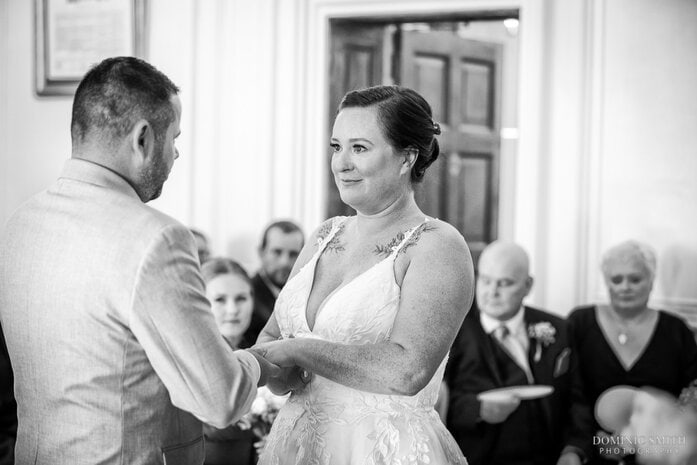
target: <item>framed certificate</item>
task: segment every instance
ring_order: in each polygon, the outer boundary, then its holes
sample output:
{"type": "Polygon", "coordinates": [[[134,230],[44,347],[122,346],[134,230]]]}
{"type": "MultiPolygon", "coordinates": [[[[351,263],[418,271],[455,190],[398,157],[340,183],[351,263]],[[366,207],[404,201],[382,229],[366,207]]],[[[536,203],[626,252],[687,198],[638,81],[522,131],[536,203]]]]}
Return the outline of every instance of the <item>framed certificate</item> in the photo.
{"type": "Polygon", "coordinates": [[[108,57],[115,56],[131,56],[146,57],[146,0],[35,0],[35,59],[36,93],[40,96],[63,95],[72,95],[81,79],[91,66],[108,57]]]}

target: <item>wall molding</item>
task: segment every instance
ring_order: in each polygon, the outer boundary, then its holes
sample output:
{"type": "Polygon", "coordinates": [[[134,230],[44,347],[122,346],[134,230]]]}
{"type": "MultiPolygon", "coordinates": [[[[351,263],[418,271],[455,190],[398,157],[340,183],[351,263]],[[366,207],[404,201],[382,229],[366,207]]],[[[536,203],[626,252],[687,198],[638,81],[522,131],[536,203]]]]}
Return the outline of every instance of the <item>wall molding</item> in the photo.
{"type": "MultiPolygon", "coordinates": [[[[9,172],[8,143],[8,102],[7,98],[9,90],[8,87],[8,73],[5,68],[0,74],[0,166],[5,167],[0,175],[0,196],[3,200],[0,203],[0,225],[5,224],[11,212],[8,203],[11,194],[7,177],[9,172]]],[[[8,1],[0,0],[0,62],[3,66],[7,66],[9,62],[9,10],[8,1]]]]}
{"type": "Polygon", "coordinates": [[[222,57],[224,41],[222,33],[224,16],[220,2],[194,2],[194,42],[193,47],[194,55],[193,62],[194,74],[192,94],[192,155],[196,157],[196,162],[192,164],[192,171],[190,179],[192,196],[190,216],[191,223],[210,234],[215,250],[221,250],[223,238],[228,234],[222,230],[217,213],[220,209],[219,193],[219,172],[217,156],[221,153],[220,140],[221,123],[219,118],[221,97],[215,94],[220,87],[222,77],[221,60],[215,57],[222,57]],[[200,124],[205,121],[212,121],[212,124],[200,124]]]}
{"type": "Polygon", "coordinates": [[[601,235],[603,173],[602,168],[602,161],[604,145],[604,83],[606,38],[605,34],[606,20],[605,0],[591,0],[587,5],[589,10],[586,19],[586,54],[585,59],[587,67],[585,86],[584,119],[581,139],[583,144],[581,165],[582,175],[579,210],[580,222],[579,242],[576,257],[579,268],[576,298],[578,302],[589,302],[600,293],[598,277],[600,258],[602,252],[601,235]]]}

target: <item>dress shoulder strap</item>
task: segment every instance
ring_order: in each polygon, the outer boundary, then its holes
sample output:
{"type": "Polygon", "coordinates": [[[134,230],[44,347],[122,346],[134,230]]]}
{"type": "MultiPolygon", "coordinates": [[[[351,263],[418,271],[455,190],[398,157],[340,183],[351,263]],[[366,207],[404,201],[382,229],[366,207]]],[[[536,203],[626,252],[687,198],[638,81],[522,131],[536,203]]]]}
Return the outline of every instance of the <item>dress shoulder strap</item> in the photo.
{"type": "Polygon", "coordinates": [[[317,251],[317,255],[321,254],[334,237],[341,229],[349,217],[347,216],[340,216],[332,218],[331,228],[329,232],[326,236],[322,238],[318,238],[317,245],[318,243],[317,251]]]}
{"type": "Polygon", "coordinates": [[[393,250],[391,254],[392,258],[396,257],[400,251],[410,240],[416,231],[423,227],[429,220],[429,218],[425,218],[423,222],[412,228],[406,232],[403,239],[393,250]]]}

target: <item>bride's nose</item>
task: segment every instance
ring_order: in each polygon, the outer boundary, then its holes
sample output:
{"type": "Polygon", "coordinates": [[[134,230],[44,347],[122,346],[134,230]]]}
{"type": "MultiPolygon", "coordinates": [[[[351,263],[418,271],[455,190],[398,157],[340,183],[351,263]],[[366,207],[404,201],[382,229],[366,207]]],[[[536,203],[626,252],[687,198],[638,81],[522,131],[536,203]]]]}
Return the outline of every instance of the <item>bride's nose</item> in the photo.
{"type": "Polygon", "coordinates": [[[332,156],[331,163],[332,170],[335,172],[340,172],[349,171],[353,169],[353,165],[349,151],[342,148],[334,152],[332,156]]]}

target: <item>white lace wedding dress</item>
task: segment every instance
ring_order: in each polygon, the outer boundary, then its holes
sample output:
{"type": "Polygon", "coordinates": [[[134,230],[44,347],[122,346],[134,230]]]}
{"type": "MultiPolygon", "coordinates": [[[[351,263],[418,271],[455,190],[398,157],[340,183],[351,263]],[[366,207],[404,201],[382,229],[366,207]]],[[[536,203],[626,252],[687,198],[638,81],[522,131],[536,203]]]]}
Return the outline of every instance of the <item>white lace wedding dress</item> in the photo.
{"type": "MultiPolygon", "coordinates": [[[[382,395],[356,390],[317,376],[300,392],[292,394],[276,419],[259,462],[260,465],[356,465],[467,464],[466,460],[434,409],[446,361],[444,359],[434,376],[425,388],[414,396],[382,395]]],[[[306,307],[318,259],[345,219],[338,217],[326,238],[321,242],[315,255],[283,289],[279,296],[275,311],[282,337],[311,337],[348,344],[367,344],[388,340],[399,305],[400,289],[394,278],[393,263],[397,254],[416,228],[411,230],[389,256],[328,296],[318,312],[314,328],[310,330],[306,318],[306,307]]]]}

